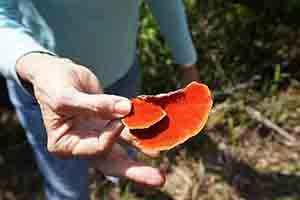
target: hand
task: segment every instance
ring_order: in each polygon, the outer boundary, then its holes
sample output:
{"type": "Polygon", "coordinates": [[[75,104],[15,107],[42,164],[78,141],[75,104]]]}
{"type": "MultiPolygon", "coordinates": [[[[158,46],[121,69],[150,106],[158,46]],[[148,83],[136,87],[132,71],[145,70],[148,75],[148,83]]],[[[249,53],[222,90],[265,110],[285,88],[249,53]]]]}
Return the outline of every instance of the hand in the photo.
{"type": "Polygon", "coordinates": [[[126,152],[117,144],[113,146],[112,151],[98,159],[92,161],[94,166],[98,170],[104,175],[108,176],[123,177],[140,184],[153,187],[161,187],[165,182],[165,177],[163,173],[159,170],[149,166],[147,166],[143,163],[134,161],[129,159],[126,152]]]}
{"type": "Polygon", "coordinates": [[[190,65],[182,65],[180,66],[182,70],[182,79],[183,85],[186,85],[193,81],[198,81],[199,79],[199,72],[196,65],[192,64],[190,65]]]}
{"type": "Polygon", "coordinates": [[[103,93],[99,82],[93,73],[86,68],[70,61],[70,60],[58,58],[50,55],[35,53],[31,53],[21,58],[17,64],[17,73],[25,80],[31,82],[34,88],[34,93],[40,105],[45,126],[47,130],[48,144],[48,151],[61,158],[67,158],[73,156],[88,157],[101,155],[107,153],[111,148],[113,144],[123,130],[123,126],[119,119],[130,112],[131,106],[130,101],[123,97],[101,94],[103,93]]]}

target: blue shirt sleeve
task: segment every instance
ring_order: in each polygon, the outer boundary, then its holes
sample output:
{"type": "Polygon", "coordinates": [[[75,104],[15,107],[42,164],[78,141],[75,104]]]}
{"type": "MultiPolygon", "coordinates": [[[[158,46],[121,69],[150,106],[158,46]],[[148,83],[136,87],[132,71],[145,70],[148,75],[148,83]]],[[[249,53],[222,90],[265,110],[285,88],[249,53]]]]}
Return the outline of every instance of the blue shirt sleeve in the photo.
{"type": "MultiPolygon", "coordinates": [[[[1,55],[0,64],[0,72],[5,78],[10,79],[14,79],[21,85],[17,75],[15,66],[18,59],[29,52],[33,52],[37,51],[42,52],[46,52],[50,53],[50,51],[42,46],[41,44],[34,39],[32,30],[29,29],[24,23],[23,17],[19,6],[19,0],[0,0],[0,57],[1,55]]],[[[30,3],[30,1],[26,1],[30,3]]]]}
{"type": "Polygon", "coordinates": [[[167,44],[170,48],[176,63],[179,64],[195,64],[197,61],[197,54],[194,46],[192,40],[188,25],[183,3],[182,0],[146,0],[154,16],[159,24],[160,30],[165,39],[167,44]]]}

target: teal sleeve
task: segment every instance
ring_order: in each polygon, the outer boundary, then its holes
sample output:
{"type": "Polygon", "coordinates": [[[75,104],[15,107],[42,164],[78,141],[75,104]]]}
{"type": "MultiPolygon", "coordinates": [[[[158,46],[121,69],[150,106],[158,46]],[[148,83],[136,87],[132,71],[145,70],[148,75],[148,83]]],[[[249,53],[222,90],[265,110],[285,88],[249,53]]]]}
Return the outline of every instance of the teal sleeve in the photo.
{"type": "Polygon", "coordinates": [[[175,61],[178,64],[192,64],[196,63],[197,59],[197,54],[194,46],[192,40],[188,25],[183,3],[182,0],[146,0],[152,12],[158,23],[161,32],[165,39],[167,44],[171,50],[175,61]]]}
{"type": "MultiPolygon", "coordinates": [[[[1,57],[0,62],[0,74],[6,78],[15,80],[22,86],[20,81],[17,75],[15,66],[18,59],[27,53],[36,51],[43,52],[49,52],[49,50],[45,48],[33,37],[34,33],[26,24],[26,20],[23,14],[19,9],[23,10],[22,9],[21,5],[32,6],[31,1],[9,0],[0,0],[0,53],[1,57]],[[20,5],[20,2],[25,3],[20,5]]],[[[30,16],[34,14],[32,9],[26,10],[30,12],[30,16]]]]}

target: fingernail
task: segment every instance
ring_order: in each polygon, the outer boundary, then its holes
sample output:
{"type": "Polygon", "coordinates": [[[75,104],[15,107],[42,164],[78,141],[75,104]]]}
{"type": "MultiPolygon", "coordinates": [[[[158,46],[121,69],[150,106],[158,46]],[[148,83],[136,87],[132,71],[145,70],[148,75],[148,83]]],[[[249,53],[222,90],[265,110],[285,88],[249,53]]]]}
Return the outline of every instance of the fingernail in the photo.
{"type": "Polygon", "coordinates": [[[119,114],[124,115],[128,114],[130,112],[131,108],[131,102],[128,100],[122,100],[118,102],[117,102],[114,107],[114,111],[119,114]]]}

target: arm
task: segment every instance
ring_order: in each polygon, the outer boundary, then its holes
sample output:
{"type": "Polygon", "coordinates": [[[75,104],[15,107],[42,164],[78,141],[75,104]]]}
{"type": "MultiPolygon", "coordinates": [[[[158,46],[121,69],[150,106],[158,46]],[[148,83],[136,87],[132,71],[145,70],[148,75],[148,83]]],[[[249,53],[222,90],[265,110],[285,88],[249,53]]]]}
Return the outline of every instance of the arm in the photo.
{"type": "MultiPolygon", "coordinates": [[[[130,102],[126,98],[101,94],[102,90],[97,78],[86,67],[77,65],[69,60],[56,57],[51,55],[38,53],[41,52],[49,52],[32,37],[37,33],[27,26],[19,8],[21,0],[0,0],[0,72],[5,78],[17,80],[22,87],[21,79],[32,84],[34,89],[34,94],[41,108],[44,122],[48,135],[48,150],[55,155],[63,157],[94,155],[98,155],[108,149],[121,131],[123,127],[120,121],[113,121],[105,126],[103,119],[111,120],[119,118],[129,113],[130,109],[130,102]],[[66,128],[71,121],[66,120],[66,116],[73,116],[74,120],[82,120],[81,124],[85,124],[84,128],[72,126],[72,128],[66,128]],[[109,133],[101,135],[105,138],[100,140],[99,132],[90,135],[90,137],[83,137],[80,135],[89,132],[91,127],[93,127],[98,130],[105,130],[109,133]],[[76,117],[79,113],[88,119],[88,116],[102,116],[100,122],[95,125],[91,125],[90,120],[83,120],[80,116],[76,117]],[[59,133],[61,136],[60,140],[54,139],[59,133]],[[74,145],[64,145],[68,139],[69,143],[74,145]]],[[[28,0],[21,6],[32,6],[31,2],[28,0]]]]}
{"type": "MultiPolygon", "coordinates": [[[[106,95],[102,95],[101,87],[96,76],[85,67],[78,65],[66,59],[59,58],[51,55],[38,53],[41,52],[49,52],[32,37],[36,32],[29,29],[19,9],[21,0],[0,0],[0,73],[8,79],[15,79],[22,87],[21,79],[32,84],[34,89],[34,94],[41,108],[45,126],[48,134],[48,150],[56,155],[70,156],[75,155],[97,154],[102,153],[102,149],[107,150],[107,146],[111,145],[116,138],[115,136],[119,134],[122,128],[122,124],[114,122],[107,127],[109,134],[104,135],[106,139],[101,140],[103,148],[97,143],[99,135],[95,134],[88,139],[80,136],[82,130],[77,132],[68,128],[64,130],[59,128],[69,126],[65,116],[73,116],[80,113],[85,110],[86,116],[90,116],[92,112],[94,116],[100,116],[104,119],[117,119],[127,114],[130,110],[130,102],[126,99],[121,97],[106,95]],[[68,148],[61,142],[54,139],[58,131],[61,135],[61,141],[68,137],[70,141],[75,141],[68,148]],[[125,101],[126,106],[115,106],[119,101],[125,101]],[[97,101],[98,106],[94,105],[97,101]],[[73,138],[69,136],[73,134],[73,138]],[[60,143],[61,145],[55,144],[60,143]]],[[[103,123],[100,123],[95,126],[101,131],[104,127],[103,123]]],[[[28,0],[21,6],[32,6],[31,2],[28,0]]],[[[85,131],[89,131],[87,127],[95,127],[91,125],[85,125],[85,131]]],[[[87,120],[83,120],[82,124],[88,124],[87,120]]]]}
{"type": "Polygon", "coordinates": [[[195,64],[197,60],[197,55],[192,41],[187,22],[183,4],[181,0],[175,0],[169,1],[163,0],[148,0],[149,7],[150,7],[153,14],[159,24],[160,30],[172,52],[176,63],[179,64],[195,64]]]}
{"type": "Polygon", "coordinates": [[[1,57],[0,62],[0,72],[5,78],[10,79],[15,79],[19,84],[20,81],[17,75],[16,70],[16,64],[19,58],[26,54],[30,52],[49,52],[36,41],[32,36],[33,34],[31,30],[25,27],[22,23],[22,13],[19,11],[18,6],[19,0],[0,0],[0,53],[1,57]]]}
{"type": "Polygon", "coordinates": [[[182,0],[173,0],[169,1],[165,0],[147,0],[148,3],[151,10],[159,25],[161,32],[170,48],[176,63],[180,65],[182,72],[183,70],[182,77],[184,84],[186,84],[194,80],[198,80],[198,70],[195,64],[197,61],[197,54],[194,46],[192,40],[189,30],[183,3],[182,4],[182,0]]]}
{"type": "MultiPolygon", "coordinates": [[[[30,36],[34,33],[21,24],[21,14],[18,10],[18,0],[0,0],[0,73],[9,79],[14,79],[18,81],[18,75],[23,79],[31,83],[34,87],[34,93],[40,106],[48,138],[47,143],[48,151],[57,156],[63,158],[68,158],[73,156],[77,156],[85,158],[95,158],[97,168],[105,175],[119,176],[123,176],[134,181],[151,186],[161,186],[164,182],[163,174],[157,169],[147,166],[142,163],[133,161],[128,158],[125,153],[115,147],[114,142],[119,138],[124,126],[118,119],[129,113],[131,109],[131,105],[129,100],[123,97],[102,94],[101,86],[94,74],[85,67],[76,64],[67,59],[63,59],[51,55],[36,53],[39,52],[49,52],[30,36]],[[105,154],[105,157],[100,157],[105,154]]],[[[130,139],[123,139],[130,143],[130,139]]]]}

